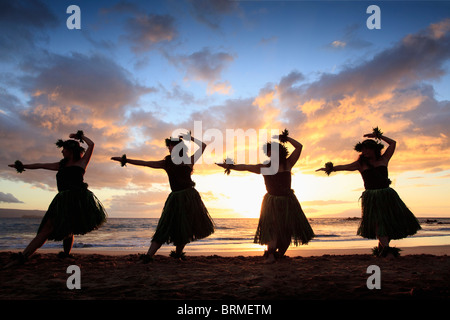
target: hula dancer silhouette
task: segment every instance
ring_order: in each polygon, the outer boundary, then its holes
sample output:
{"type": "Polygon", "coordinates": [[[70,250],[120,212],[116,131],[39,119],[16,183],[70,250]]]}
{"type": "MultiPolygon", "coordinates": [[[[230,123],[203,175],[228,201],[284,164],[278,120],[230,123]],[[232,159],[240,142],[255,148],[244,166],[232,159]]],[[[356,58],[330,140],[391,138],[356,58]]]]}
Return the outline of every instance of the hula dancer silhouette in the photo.
{"type": "MultiPolygon", "coordinates": [[[[296,245],[302,244],[306,244],[314,237],[314,233],[303,211],[299,202],[291,188],[291,169],[295,165],[299,158],[303,147],[299,142],[288,136],[288,131],[286,130],[278,137],[281,143],[289,142],[295,149],[290,156],[286,147],[282,144],[275,142],[267,143],[264,147],[264,151],[271,161],[275,161],[279,160],[279,166],[276,174],[263,174],[265,184],[267,192],[263,199],[258,226],[254,239],[254,243],[258,243],[263,245],[267,245],[267,251],[265,254],[268,263],[275,262],[277,258],[282,258],[292,242],[296,245]],[[278,153],[271,152],[278,149],[278,153]]],[[[270,164],[258,164],[254,165],[240,164],[233,164],[227,159],[221,164],[216,164],[226,169],[225,173],[229,174],[230,170],[247,171],[258,174],[262,174],[261,170],[265,167],[270,167],[270,164]]]]}
{"type": "Polygon", "coordinates": [[[414,234],[421,229],[419,222],[401,199],[395,190],[389,187],[391,183],[388,177],[388,163],[394,153],[396,146],[396,141],[384,136],[378,127],[373,129],[373,133],[365,134],[364,137],[385,141],[389,146],[382,155],[380,151],[384,148],[383,144],[372,139],[367,139],[359,143],[355,146],[355,150],[360,153],[358,160],[350,164],[334,166],[331,162],[328,162],[325,167],[315,171],[325,171],[328,175],[332,172],[337,171],[354,171],[358,170],[363,178],[365,189],[361,196],[362,208],[362,219],[357,234],[365,238],[372,239],[379,239],[379,245],[373,249],[374,255],[385,257],[388,256],[398,256],[400,249],[390,247],[389,242],[393,239],[401,239],[414,234]]]}
{"type": "Polygon", "coordinates": [[[36,236],[30,243],[23,252],[15,255],[13,263],[23,263],[48,240],[63,241],[64,252],[60,252],[59,257],[66,257],[70,255],[75,235],[82,235],[98,228],[106,221],[107,214],[102,204],[89,189],[83,178],[94,149],[94,142],[84,135],[82,131],[69,135],[70,140],[58,140],[55,145],[62,150],[63,160],[53,163],[22,164],[19,160],[9,166],[15,168],[20,173],[25,170],[42,169],[58,171],[56,175],[58,193],[54,198],[42,220],[36,236]],[[87,143],[86,151],[77,140],[87,143]]]}
{"type": "Polygon", "coordinates": [[[183,137],[166,139],[166,144],[171,154],[159,161],[149,161],[128,159],[125,154],[121,157],[111,157],[112,160],[121,162],[122,166],[128,163],[133,165],[142,166],[158,169],[164,169],[168,175],[171,192],[166,201],[149,249],[146,255],[140,255],[145,264],[152,260],[154,255],[163,243],[172,243],[176,246],[176,250],[171,252],[170,256],[175,258],[185,260],[184,248],[187,243],[207,237],[214,232],[214,224],[198,192],[194,187],[195,183],[191,180],[194,164],[200,157],[207,145],[191,136],[190,139],[200,147],[190,158],[186,153],[186,146],[183,141],[183,137]]]}

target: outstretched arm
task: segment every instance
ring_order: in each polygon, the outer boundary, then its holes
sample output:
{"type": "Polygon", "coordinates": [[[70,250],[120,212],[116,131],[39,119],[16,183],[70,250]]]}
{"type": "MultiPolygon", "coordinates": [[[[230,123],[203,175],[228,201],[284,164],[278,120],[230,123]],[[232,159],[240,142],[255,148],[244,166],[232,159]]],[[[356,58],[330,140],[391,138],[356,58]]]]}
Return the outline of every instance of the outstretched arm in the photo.
{"type": "Polygon", "coordinates": [[[254,165],[246,164],[229,164],[217,163],[215,164],[223,168],[227,169],[227,168],[238,171],[246,171],[258,174],[262,173],[261,172],[261,168],[265,165],[259,164],[254,165]]]}
{"type": "Polygon", "coordinates": [[[356,161],[354,162],[349,164],[343,165],[338,165],[333,167],[333,171],[355,171],[360,169],[360,165],[358,161],[356,161]]]}
{"type": "Polygon", "coordinates": [[[356,161],[354,162],[349,164],[343,165],[332,166],[332,168],[330,169],[326,167],[321,168],[316,170],[316,172],[319,171],[324,171],[328,173],[328,174],[335,171],[355,171],[360,169],[360,165],[358,161],[356,161]]]}
{"type": "MultiPolygon", "coordinates": [[[[126,158],[125,164],[126,163],[127,163],[138,166],[144,166],[157,169],[163,169],[165,161],[164,160],[154,161],[147,161],[131,159],[126,158]]],[[[122,157],[112,157],[111,160],[122,162],[122,157]]]]}
{"type": "MultiPolygon", "coordinates": [[[[57,171],[59,168],[59,162],[55,162],[57,163],[43,163],[25,164],[23,165],[23,169],[28,169],[32,170],[37,169],[43,169],[57,171]]],[[[17,169],[15,164],[10,164],[9,167],[15,168],[17,169]]]]}

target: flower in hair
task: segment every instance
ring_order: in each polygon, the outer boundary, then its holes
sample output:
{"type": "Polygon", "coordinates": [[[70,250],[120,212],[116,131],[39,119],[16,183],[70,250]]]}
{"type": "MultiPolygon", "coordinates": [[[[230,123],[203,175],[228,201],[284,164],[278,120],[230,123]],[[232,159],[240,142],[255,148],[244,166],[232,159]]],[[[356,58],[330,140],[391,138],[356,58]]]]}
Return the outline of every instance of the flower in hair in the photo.
{"type": "Polygon", "coordinates": [[[60,148],[64,147],[65,144],[63,140],[62,139],[58,139],[56,143],[55,143],[58,148],[60,148]]]}
{"type": "Polygon", "coordinates": [[[62,139],[58,139],[56,143],[55,143],[58,148],[67,148],[77,152],[83,152],[86,150],[82,147],[81,147],[77,141],[71,139],[64,141],[62,139]]]}

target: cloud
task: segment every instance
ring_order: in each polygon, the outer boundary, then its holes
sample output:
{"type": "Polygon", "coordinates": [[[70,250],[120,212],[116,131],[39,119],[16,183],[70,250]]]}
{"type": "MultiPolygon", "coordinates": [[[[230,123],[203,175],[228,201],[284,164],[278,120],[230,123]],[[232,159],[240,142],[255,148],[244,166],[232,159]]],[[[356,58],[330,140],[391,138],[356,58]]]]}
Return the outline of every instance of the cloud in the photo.
{"type": "MultiPolygon", "coordinates": [[[[61,158],[60,150],[55,147],[54,143],[59,138],[68,139],[68,135],[80,129],[96,143],[94,157],[87,175],[97,187],[109,187],[114,188],[126,179],[109,179],[115,175],[103,167],[106,163],[113,165],[109,158],[114,155],[119,155],[134,138],[132,134],[134,128],[126,126],[127,112],[139,107],[139,101],[142,96],[156,91],[157,89],[139,84],[128,71],[107,57],[98,54],[88,55],[74,53],[67,56],[52,54],[37,57],[33,60],[26,58],[27,62],[31,67],[26,69],[27,73],[17,75],[11,78],[11,82],[18,83],[22,92],[30,100],[25,100],[13,91],[0,87],[0,134],[2,138],[2,148],[0,148],[0,158],[3,159],[0,173],[4,179],[25,181],[40,188],[55,190],[55,174],[39,170],[28,170],[22,175],[16,174],[14,170],[5,166],[18,159],[25,163],[39,163],[58,162],[61,158]]],[[[148,185],[143,179],[159,181],[145,173],[131,177],[137,184],[148,185]]]]}
{"type": "Polygon", "coordinates": [[[208,93],[212,93],[219,92],[217,93],[227,94],[231,91],[231,87],[228,82],[220,80],[222,72],[227,68],[230,63],[234,61],[234,57],[230,54],[225,52],[218,52],[214,53],[208,48],[206,47],[201,50],[188,55],[181,55],[169,57],[169,60],[175,65],[185,71],[185,80],[205,81],[208,85],[208,93]]]}
{"type": "Polygon", "coordinates": [[[58,20],[47,6],[46,4],[39,0],[31,2],[22,0],[6,0],[1,2],[0,7],[0,20],[3,23],[11,23],[15,25],[26,25],[33,28],[45,28],[50,26],[54,26],[56,21],[58,20]]]}
{"type": "Polygon", "coordinates": [[[160,88],[165,92],[165,96],[167,99],[180,101],[183,105],[188,105],[193,104],[196,100],[195,96],[191,93],[187,91],[184,90],[180,85],[176,84],[175,84],[173,85],[172,85],[171,89],[166,89],[164,86],[160,85],[160,88]]]}
{"type": "MultiPolygon", "coordinates": [[[[218,129],[225,135],[226,129],[289,129],[291,135],[304,145],[301,161],[302,172],[311,172],[329,159],[336,163],[352,161],[357,158],[352,146],[377,124],[389,136],[398,141],[398,148],[390,166],[393,170],[447,170],[450,153],[450,101],[437,101],[432,83],[447,74],[446,66],[450,56],[450,19],[430,25],[427,29],[410,35],[366,61],[353,65],[344,66],[336,74],[325,73],[312,82],[296,69],[277,79],[271,79],[255,93],[244,97],[224,99],[214,103],[211,97],[203,98],[202,103],[198,97],[176,84],[168,90],[162,85],[151,87],[135,79],[131,73],[108,56],[92,53],[87,54],[75,53],[64,56],[40,50],[35,57],[21,55],[18,74],[3,76],[0,83],[0,135],[2,139],[0,176],[6,180],[27,182],[40,188],[56,191],[55,173],[38,170],[28,170],[20,175],[6,165],[19,159],[26,163],[60,161],[61,155],[53,143],[59,138],[67,138],[69,133],[81,129],[96,142],[94,155],[86,175],[90,187],[129,191],[126,195],[109,197],[105,201],[111,209],[126,214],[144,210],[158,217],[168,190],[167,176],[164,171],[130,166],[123,168],[108,158],[126,153],[129,158],[159,160],[168,153],[163,141],[177,128],[193,129],[194,121],[202,120],[204,133],[207,129],[218,129]],[[156,91],[185,107],[176,121],[167,116],[167,107],[162,101],[155,101],[143,106],[144,97],[156,91]],[[152,189],[142,193],[142,188],[152,189]]],[[[173,65],[179,68],[187,81],[199,81],[206,84],[206,93],[231,94],[234,85],[223,76],[237,57],[231,53],[206,47],[191,53],[166,56],[173,65]]],[[[126,33],[135,53],[140,54],[172,41],[178,36],[175,20],[169,15],[139,14],[133,6],[126,6],[128,14],[135,14],[126,21],[126,33]]],[[[31,39],[30,45],[35,46],[41,36],[58,21],[49,17],[49,23],[38,19],[29,26],[22,24],[25,31],[21,36],[21,48],[26,48],[26,39],[31,39]]],[[[207,167],[196,166],[195,174],[201,175],[209,172],[207,167]]],[[[214,14],[204,15],[208,19],[221,12],[218,8],[214,14]]],[[[309,205],[332,205],[315,201],[309,205]]],[[[14,31],[17,36],[22,29],[14,31]]]]}
{"type": "Polygon", "coordinates": [[[337,48],[343,48],[347,46],[347,43],[339,40],[336,40],[331,43],[331,45],[332,47],[337,48]]]}
{"type": "Polygon", "coordinates": [[[436,23],[430,25],[426,32],[434,38],[439,39],[443,37],[448,36],[448,32],[450,31],[450,18],[448,18],[440,22],[436,23]]]}
{"type": "Polygon", "coordinates": [[[36,43],[39,41],[45,41],[46,37],[45,31],[58,25],[59,21],[44,2],[38,0],[34,1],[14,0],[6,0],[0,2],[0,28],[2,31],[0,34],[0,59],[7,62],[17,61],[18,56],[22,56],[23,53],[34,52],[37,48],[36,43]]]}
{"type": "Polygon", "coordinates": [[[156,112],[139,109],[130,113],[125,124],[129,127],[140,129],[143,136],[147,137],[148,141],[162,141],[169,136],[171,132],[177,128],[177,124],[174,124],[167,122],[160,118],[156,112]]]}
{"type": "Polygon", "coordinates": [[[238,8],[238,3],[233,1],[225,0],[216,0],[212,1],[206,0],[189,0],[190,5],[191,3],[192,8],[191,12],[195,19],[213,29],[218,29],[221,19],[222,15],[230,14],[236,12],[238,8]]]}
{"type": "Polygon", "coordinates": [[[131,74],[113,61],[106,57],[98,55],[90,56],[74,53],[70,56],[62,56],[54,55],[47,65],[37,67],[36,74],[32,76],[22,77],[23,89],[33,97],[30,103],[33,107],[26,111],[26,117],[30,120],[50,129],[59,126],[65,126],[75,119],[89,118],[96,119],[97,126],[103,126],[111,121],[120,119],[123,115],[125,108],[136,105],[140,96],[156,91],[156,89],[139,85],[132,78],[131,74]]]}
{"type": "Polygon", "coordinates": [[[2,113],[6,114],[6,112],[16,112],[22,108],[21,102],[20,101],[17,97],[12,94],[10,94],[8,90],[4,88],[0,87],[0,109],[2,113]]]}
{"type": "Polygon", "coordinates": [[[275,89],[277,96],[279,99],[281,104],[286,107],[296,107],[299,98],[300,98],[298,89],[299,89],[298,84],[306,80],[303,74],[297,71],[292,71],[286,76],[282,77],[275,89]]]}
{"type": "Polygon", "coordinates": [[[105,7],[99,10],[103,14],[116,13],[120,13],[129,12],[135,14],[139,14],[141,10],[135,3],[130,2],[121,0],[109,7],[105,7]]]}
{"type": "Polygon", "coordinates": [[[450,101],[437,101],[431,82],[438,80],[447,73],[446,64],[450,57],[450,19],[446,19],[414,34],[408,35],[395,44],[380,52],[371,59],[355,65],[345,66],[336,74],[324,73],[316,80],[309,83],[299,71],[293,71],[280,79],[279,83],[269,83],[255,99],[255,103],[271,117],[271,126],[285,127],[306,146],[303,155],[308,158],[308,165],[304,168],[312,172],[314,166],[319,167],[326,160],[335,159],[336,163],[353,161],[357,156],[353,149],[354,144],[363,138],[363,134],[370,132],[373,127],[378,126],[390,137],[398,141],[395,160],[391,166],[394,170],[428,169],[432,167],[450,168],[445,159],[450,156],[450,126],[450,101]]]}
{"type": "Polygon", "coordinates": [[[337,74],[323,74],[320,80],[310,85],[305,93],[305,97],[317,99],[321,97],[328,100],[336,100],[348,95],[364,97],[377,95],[397,89],[406,88],[417,82],[440,78],[445,72],[443,68],[445,62],[450,56],[448,36],[440,38],[434,37],[435,29],[429,27],[428,31],[409,35],[392,47],[379,53],[371,60],[354,67],[349,67],[337,74]]]}
{"type": "Polygon", "coordinates": [[[18,200],[15,196],[10,193],[6,193],[0,192],[0,202],[9,203],[23,203],[22,201],[18,200]]]}
{"type": "Polygon", "coordinates": [[[345,28],[343,36],[340,38],[331,42],[327,47],[335,50],[347,48],[350,49],[363,49],[372,46],[372,43],[369,42],[360,38],[357,32],[361,30],[366,27],[357,24],[353,24],[345,28]]]}
{"type": "Polygon", "coordinates": [[[212,53],[209,48],[203,48],[201,51],[195,52],[190,55],[179,56],[179,63],[185,66],[187,70],[186,75],[187,78],[192,78],[196,80],[206,81],[210,82],[218,79],[221,73],[228,64],[235,59],[229,54],[224,52],[212,53]]]}
{"type": "Polygon", "coordinates": [[[170,42],[176,38],[178,34],[175,25],[175,19],[169,15],[145,14],[139,14],[127,20],[126,28],[127,32],[126,39],[132,43],[132,48],[135,53],[140,53],[148,51],[154,48],[157,44],[170,42]]]}
{"type": "MultiPolygon", "coordinates": [[[[381,97],[387,94],[394,94],[402,90],[406,90],[424,81],[438,79],[445,74],[444,65],[450,56],[450,46],[448,34],[439,38],[435,37],[436,28],[430,27],[426,31],[408,35],[398,43],[376,55],[373,59],[354,67],[349,67],[337,74],[325,74],[316,82],[309,85],[304,95],[308,99],[317,99],[322,98],[327,101],[336,101],[347,96],[353,96],[357,98],[368,98],[381,97]]],[[[445,26],[445,23],[440,23],[439,26],[445,26]]]]}
{"type": "Polygon", "coordinates": [[[220,94],[227,95],[231,93],[232,92],[232,88],[229,82],[227,81],[222,81],[224,82],[216,81],[218,82],[210,83],[208,84],[207,93],[210,94],[218,93],[220,94]]]}

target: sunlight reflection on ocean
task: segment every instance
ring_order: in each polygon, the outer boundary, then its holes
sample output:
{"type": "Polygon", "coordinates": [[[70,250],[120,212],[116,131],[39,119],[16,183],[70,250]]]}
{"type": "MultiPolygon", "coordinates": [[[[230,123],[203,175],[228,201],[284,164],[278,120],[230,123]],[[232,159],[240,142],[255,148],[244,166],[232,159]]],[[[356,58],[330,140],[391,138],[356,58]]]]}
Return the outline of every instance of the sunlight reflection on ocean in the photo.
{"type": "MultiPolygon", "coordinates": [[[[86,235],[75,237],[74,248],[94,250],[106,250],[141,251],[145,253],[149,246],[153,234],[158,222],[158,218],[111,218],[101,228],[86,235]]],[[[187,249],[192,252],[208,252],[212,254],[230,251],[236,252],[263,251],[266,247],[253,243],[254,234],[256,230],[258,219],[240,218],[242,219],[214,219],[216,226],[215,233],[207,238],[188,244],[187,249]]],[[[367,248],[375,245],[377,240],[368,240],[355,235],[361,219],[347,218],[314,218],[309,220],[316,236],[308,245],[300,247],[311,249],[326,249],[367,248]]],[[[23,249],[34,237],[40,222],[40,218],[0,218],[0,250],[23,249]]],[[[393,245],[406,246],[417,246],[446,245],[450,244],[450,218],[421,218],[420,221],[422,228],[416,235],[400,240],[392,241],[393,245]]],[[[61,242],[48,241],[42,248],[61,248],[61,242]]],[[[159,251],[163,252],[173,250],[173,245],[164,245],[159,251]]]]}

